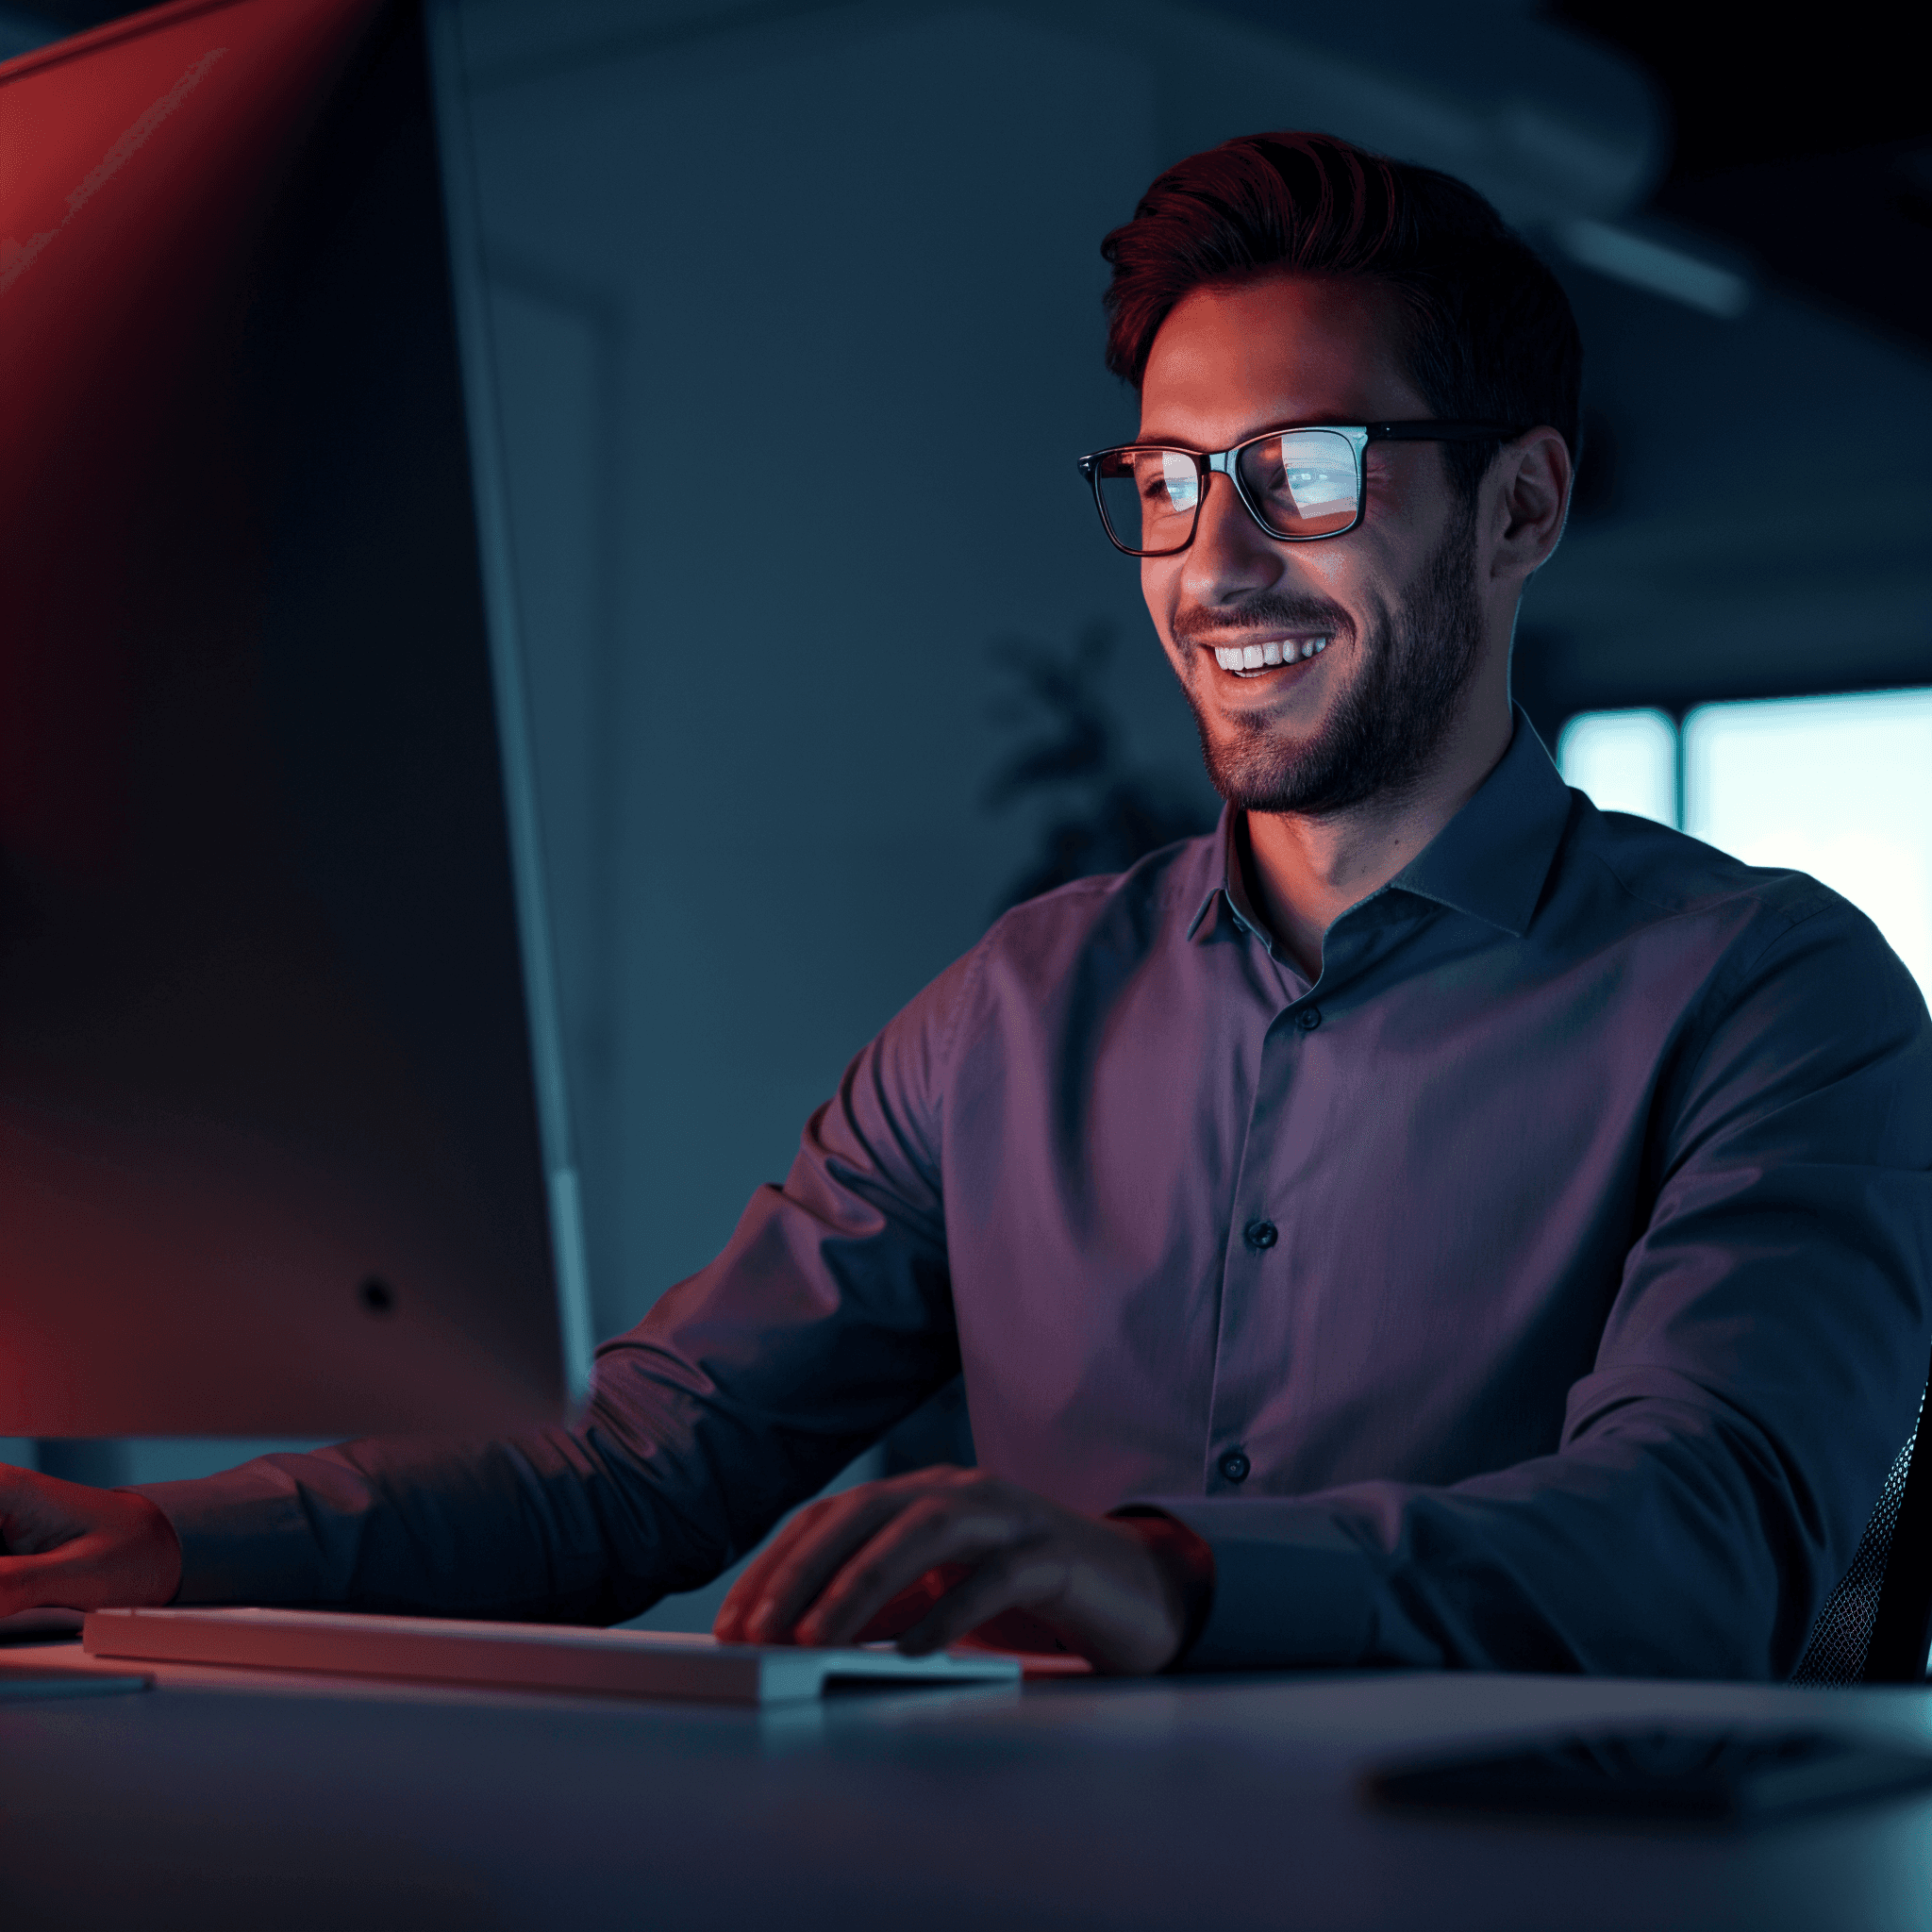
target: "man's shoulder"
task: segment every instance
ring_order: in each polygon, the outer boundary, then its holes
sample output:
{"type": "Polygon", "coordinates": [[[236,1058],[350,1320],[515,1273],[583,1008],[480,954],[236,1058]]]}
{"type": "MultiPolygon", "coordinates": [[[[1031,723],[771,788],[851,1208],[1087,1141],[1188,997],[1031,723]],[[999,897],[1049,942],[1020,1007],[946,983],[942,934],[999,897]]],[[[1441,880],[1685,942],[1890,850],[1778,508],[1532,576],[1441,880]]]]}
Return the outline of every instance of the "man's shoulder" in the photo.
{"type": "Polygon", "coordinates": [[[1063,960],[1094,942],[1129,948],[1157,944],[1166,934],[1185,935],[1209,894],[1222,884],[1224,861],[1222,833],[1218,829],[1158,848],[1122,872],[1081,876],[1010,908],[990,928],[979,949],[986,956],[1014,962],[1063,960]]]}
{"type": "Polygon", "coordinates": [[[1646,818],[1622,812],[1600,810],[1579,796],[1581,808],[1574,814],[1565,854],[1568,864],[1592,872],[1631,906],[1635,917],[1671,918],[1724,908],[1778,918],[1798,918],[1847,903],[1817,879],[1794,869],[1753,865],[1693,837],[1646,818]]]}
{"type": "Polygon", "coordinates": [[[1871,918],[1843,896],[1810,874],[1791,868],[1756,865],[1655,821],[1621,812],[1599,810],[1579,793],[1565,841],[1559,889],[1615,905],[1613,922],[1634,939],[1669,937],[1672,944],[1708,946],[1739,962],[1752,958],[1801,927],[1865,959],[1883,974],[1905,972],[1871,918]]]}
{"type": "Polygon", "coordinates": [[[1103,1002],[1157,955],[1180,952],[1203,904],[1224,878],[1221,836],[1212,832],[1159,848],[1121,873],[1082,876],[1012,907],[996,919],[976,944],[958,957],[890,1021],[869,1048],[905,1090],[939,1091],[962,1042],[1032,1041],[1023,1051],[1038,1050],[1042,1027],[1051,1033],[1072,1001],[1103,1002]]]}

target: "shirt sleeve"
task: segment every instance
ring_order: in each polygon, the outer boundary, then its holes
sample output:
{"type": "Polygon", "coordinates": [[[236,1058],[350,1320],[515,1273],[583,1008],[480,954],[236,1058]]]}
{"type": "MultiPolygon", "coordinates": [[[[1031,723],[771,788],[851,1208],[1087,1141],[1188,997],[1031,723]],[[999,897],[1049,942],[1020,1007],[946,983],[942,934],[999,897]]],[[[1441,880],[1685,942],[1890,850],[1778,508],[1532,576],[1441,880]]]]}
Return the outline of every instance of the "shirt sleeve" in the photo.
{"type": "Polygon", "coordinates": [[[959,1368],[939,1185],[940,1071],[971,955],[932,985],[851,1063],[834,1097],[810,1119],[785,1185],[759,1188],[718,1259],[665,1293],[640,1326],[597,1350],[591,1398],[581,1422],[489,1441],[375,1438],[308,1454],[271,1455],[208,1479],[138,1486],[170,1518],[184,1553],[179,1603],[296,1604],[533,1620],[615,1622],[637,1614],[665,1593],[699,1587],[753,1548],[788,1508],[806,1499],[959,1368]]]}
{"type": "Polygon", "coordinates": [[[1932,1031],[1919,989],[1860,913],[1821,891],[1807,910],[1717,976],[1658,1087],[1648,1219],[1630,1248],[1591,1372],[1572,1387],[1556,1453],[1441,1488],[1371,1481],[1291,1499],[1145,1497],[1208,1541],[1217,1571],[1212,1608],[1182,1669],[1369,1664],[1756,1678],[1789,1676],[1824,1600],[1845,1571],[1890,1465],[1915,1425],[1932,1337],[1932,1031]]]}

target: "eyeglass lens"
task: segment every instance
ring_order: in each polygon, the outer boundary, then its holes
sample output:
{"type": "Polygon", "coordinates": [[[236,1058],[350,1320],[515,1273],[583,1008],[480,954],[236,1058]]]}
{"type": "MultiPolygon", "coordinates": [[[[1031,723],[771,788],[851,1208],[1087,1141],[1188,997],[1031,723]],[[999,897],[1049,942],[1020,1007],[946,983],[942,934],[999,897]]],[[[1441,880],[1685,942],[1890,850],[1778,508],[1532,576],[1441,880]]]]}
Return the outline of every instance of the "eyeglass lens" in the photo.
{"type": "MultiPolygon", "coordinates": [[[[1270,534],[1290,541],[1335,534],[1352,525],[1357,512],[1358,482],[1355,450],[1348,438],[1335,431],[1313,428],[1267,437],[1243,446],[1237,460],[1242,490],[1270,534]]],[[[1124,546],[1146,554],[1168,554],[1185,548],[1191,538],[1199,500],[1200,474],[1191,454],[1158,448],[1109,452],[1099,463],[1098,492],[1109,531],[1124,546]]]]}

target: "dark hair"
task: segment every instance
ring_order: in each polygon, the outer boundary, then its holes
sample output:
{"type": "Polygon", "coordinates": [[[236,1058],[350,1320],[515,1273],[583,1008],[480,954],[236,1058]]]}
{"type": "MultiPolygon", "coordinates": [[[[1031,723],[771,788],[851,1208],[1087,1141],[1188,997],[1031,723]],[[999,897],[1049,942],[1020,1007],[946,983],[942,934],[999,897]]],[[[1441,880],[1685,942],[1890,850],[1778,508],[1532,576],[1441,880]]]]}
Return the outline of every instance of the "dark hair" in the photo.
{"type": "MultiPolygon", "coordinates": [[[[1139,390],[1157,331],[1184,295],[1204,285],[1242,283],[1283,272],[1378,280],[1398,295],[1406,319],[1402,347],[1408,374],[1432,409],[1443,418],[1552,425],[1577,452],[1582,350],[1567,295],[1549,270],[1478,192],[1445,173],[1380,157],[1325,133],[1275,132],[1239,137],[1168,168],[1148,189],[1130,222],[1106,236],[1101,250],[1114,272],[1106,297],[1108,368],[1139,390]]],[[[1471,496],[1501,444],[1441,444],[1452,485],[1471,496]]]]}

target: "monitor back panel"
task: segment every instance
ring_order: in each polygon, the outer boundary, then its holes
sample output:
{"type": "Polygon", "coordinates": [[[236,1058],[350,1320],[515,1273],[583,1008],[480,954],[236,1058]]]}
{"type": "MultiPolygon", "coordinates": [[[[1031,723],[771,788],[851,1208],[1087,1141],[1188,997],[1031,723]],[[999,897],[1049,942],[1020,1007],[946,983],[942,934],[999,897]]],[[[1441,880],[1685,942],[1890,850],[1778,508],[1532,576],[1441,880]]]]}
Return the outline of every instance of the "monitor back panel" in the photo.
{"type": "Polygon", "coordinates": [[[0,1433],[326,1434],[378,1428],[494,1428],[563,1412],[565,1383],[433,124],[417,10],[358,0],[237,0],[177,6],[0,68],[0,1433]]]}

